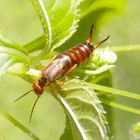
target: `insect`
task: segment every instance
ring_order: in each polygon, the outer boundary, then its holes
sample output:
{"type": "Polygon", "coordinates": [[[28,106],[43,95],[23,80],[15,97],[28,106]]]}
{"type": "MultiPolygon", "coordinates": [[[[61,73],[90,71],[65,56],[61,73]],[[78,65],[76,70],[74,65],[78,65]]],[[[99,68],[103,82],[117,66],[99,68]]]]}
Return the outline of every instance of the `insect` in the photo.
{"type": "Polygon", "coordinates": [[[91,42],[92,41],[93,25],[92,25],[89,33],[87,41],[72,48],[57,56],[55,58],[42,72],[42,76],[34,83],[33,84],[33,89],[24,94],[15,100],[16,101],[17,101],[32,91],[37,95],[37,98],[32,108],[30,116],[30,123],[32,117],[33,111],[38,100],[41,94],[42,95],[44,91],[44,88],[48,86],[48,85],[61,77],[65,75],[76,68],[78,66],[88,60],[89,56],[93,53],[93,51],[97,48],[104,42],[109,38],[109,36],[103,40],[93,45],[91,42]]]}

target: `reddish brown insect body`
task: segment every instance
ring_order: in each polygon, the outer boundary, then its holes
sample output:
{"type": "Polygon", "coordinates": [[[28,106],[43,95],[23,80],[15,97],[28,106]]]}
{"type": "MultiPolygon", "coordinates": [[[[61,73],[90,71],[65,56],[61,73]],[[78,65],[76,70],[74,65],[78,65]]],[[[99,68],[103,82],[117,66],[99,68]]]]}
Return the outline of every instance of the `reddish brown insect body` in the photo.
{"type": "Polygon", "coordinates": [[[107,40],[109,36],[105,39],[100,42],[95,44],[96,45],[92,45],[91,41],[92,39],[92,32],[93,26],[92,26],[90,31],[89,36],[87,41],[81,44],[80,44],[73,48],[68,50],[62,54],[58,55],[42,72],[42,76],[38,81],[33,84],[33,88],[34,92],[38,95],[41,95],[43,93],[44,89],[44,87],[49,85],[52,82],[66,74],[70,71],[74,69],[79,65],[85,62],[89,57],[94,50],[98,47],[105,41],[107,40]]]}
{"type": "Polygon", "coordinates": [[[70,49],[62,54],[58,55],[42,72],[42,76],[38,81],[34,83],[33,88],[35,93],[38,94],[42,94],[43,92],[43,88],[48,85],[52,82],[66,74],[70,71],[75,68],[80,64],[81,64],[87,60],[92,52],[93,52],[94,48],[91,44],[87,43],[83,43],[71,49],[70,49]]]}
{"type": "Polygon", "coordinates": [[[96,48],[97,48],[104,42],[109,38],[109,36],[105,39],[99,42],[98,42],[94,45],[93,46],[91,42],[92,40],[92,35],[93,25],[92,25],[87,41],[72,48],[68,50],[62,54],[58,55],[42,72],[42,74],[41,78],[36,81],[33,85],[33,90],[31,90],[24,94],[22,96],[15,100],[16,101],[20,99],[24,96],[31,92],[32,91],[34,91],[38,96],[32,108],[32,110],[30,116],[30,121],[31,123],[32,114],[35,106],[40,96],[44,91],[44,87],[48,86],[49,84],[53,82],[57,79],[61,77],[77,67],[79,65],[85,62],[96,48]]]}

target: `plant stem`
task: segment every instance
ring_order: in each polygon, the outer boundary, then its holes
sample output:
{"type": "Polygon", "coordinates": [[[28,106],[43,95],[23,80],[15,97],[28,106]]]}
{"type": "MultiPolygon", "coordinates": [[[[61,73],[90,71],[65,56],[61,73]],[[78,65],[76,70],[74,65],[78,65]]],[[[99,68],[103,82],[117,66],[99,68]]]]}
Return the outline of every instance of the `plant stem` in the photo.
{"type": "Polygon", "coordinates": [[[125,52],[132,51],[140,51],[140,45],[138,44],[139,45],[134,45],[122,46],[114,47],[110,47],[111,50],[117,52],[123,52],[127,51],[125,52]]]}
{"type": "Polygon", "coordinates": [[[139,95],[135,93],[130,92],[117,89],[104,86],[103,86],[96,84],[91,84],[93,88],[93,89],[105,92],[111,93],[122,96],[134,99],[139,100],[140,100],[140,95],[139,95]]]}
{"type": "Polygon", "coordinates": [[[3,117],[4,115],[4,119],[5,118],[8,120],[14,125],[24,132],[28,135],[33,139],[36,140],[40,140],[40,138],[39,138],[27,128],[24,126],[19,122],[11,116],[11,115],[4,111],[0,109],[0,113],[3,117]]]}
{"type": "Polygon", "coordinates": [[[126,111],[132,113],[139,115],[140,115],[140,110],[138,109],[137,109],[127,106],[114,102],[106,99],[101,99],[103,102],[104,103],[115,108],[126,111]]]}

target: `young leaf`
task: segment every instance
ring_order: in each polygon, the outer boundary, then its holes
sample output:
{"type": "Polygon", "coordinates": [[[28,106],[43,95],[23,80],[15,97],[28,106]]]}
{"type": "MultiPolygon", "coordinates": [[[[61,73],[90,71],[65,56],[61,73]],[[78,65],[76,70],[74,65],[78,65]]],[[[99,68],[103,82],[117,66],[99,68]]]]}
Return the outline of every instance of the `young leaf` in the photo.
{"type": "MultiPolygon", "coordinates": [[[[87,78],[91,76],[95,76],[100,74],[104,74],[102,73],[105,72],[113,68],[114,66],[115,68],[114,63],[115,63],[117,59],[117,55],[113,52],[111,51],[107,48],[103,49],[98,49],[92,54],[91,55],[89,59],[85,64],[78,67],[74,72],[74,74],[78,76],[82,79],[83,76],[83,78],[85,77],[87,78]]],[[[94,79],[95,81],[95,78],[94,79]]]]}
{"type": "Polygon", "coordinates": [[[0,34],[0,55],[1,53],[3,57],[4,53],[6,55],[9,57],[11,57],[12,60],[12,58],[15,59],[16,61],[19,60],[21,62],[28,62],[30,61],[29,58],[28,54],[25,49],[21,46],[5,37],[3,34],[0,34]]]}
{"type": "Polygon", "coordinates": [[[2,54],[6,54],[12,58],[16,61],[20,62],[29,63],[30,61],[29,57],[20,51],[15,49],[16,48],[7,47],[9,46],[4,46],[0,45],[0,53],[2,54]]]}
{"type": "MultiPolygon", "coordinates": [[[[76,1],[72,0],[61,0],[63,1],[57,0],[55,4],[55,0],[50,0],[52,1],[45,0],[44,2],[43,0],[49,19],[51,24],[52,36],[52,48],[50,47],[52,50],[58,47],[63,44],[65,44],[65,45],[60,47],[63,48],[70,47],[78,43],[86,37],[82,34],[89,30],[89,24],[91,24],[91,19],[93,20],[97,27],[98,23],[100,23],[100,27],[101,26],[103,22],[101,22],[102,18],[106,21],[111,17],[110,14],[113,11],[121,11],[121,9],[124,9],[124,4],[126,0],[122,0],[118,2],[117,0],[110,1],[104,0],[99,0],[101,1],[95,0],[96,1],[90,0],[80,0],[76,1]],[[80,27],[78,31],[67,43],[65,43],[73,34],[76,31],[78,22],[81,18],[85,19],[87,21],[81,22],[84,25],[80,27]],[[85,18],[87,14],[91,14],[94,10],[95,12],[88,18],[90,19],[85,18]],[[100,11],[102,10],[106,10],[104,11],[100,11]],[[105,12],[108,11],[110,12],[108,13],[109,12],[105,12]],[[80,34],[80,39],[79,37],[80,34]]],[[[36,51],[41,49],[44,48],[44,47],[46,40],[43,35],[36,39],[25,45],[25,48],[30,52],[36,51]]]]}
{"type": "Polygon", "coordinates": [[[30,59],[25,49],[16,43],[6,38],[4,35],[0,34],[0,75],[1,75],[12,65],[17,62],[28,63],[30,62],[30,59]]]}
{"type": "Polygon", "coordinates": [[[0,34],[0,44],[6,46],[4,47],[13,48],[20,51],[21,52],[27,55],[29,54],[27,53],[25,48],[24,50],[24,47],[21,46],[13,41],[10,40],[2,34],[0,34]]]}
{"type": "Polygon", "coordinates": [[[46,44],[44,49],[45,53],[48,49],[49,50],[51,44],[52,38],[52,34],[51,25],[47,11],[44,4],[42,0],[32,0],[32,2],[40,19],[43,29],[45,38],[46,38],[46,44]]]}
{"type": "Polygon", "coordinates": [[[6,72],[7,69],[12,65],[14,60],[11,58],[9,58],[11,57],[5,54],[0,54],[0,76],[5,72],[6,72]]]}
{"type": "MultiPolygon", "coordinates": [[[[89,85],[88,87],[88,84],[79,80],[74,79],[65,83],[64,88],[65,89],[59,90],[59,94],[60,93],[59,99],[61,103],[64,108],[69,119],[69,123],[66,124],[70,124],[72,140],[97,140],[104,140],[108,139],[107,132],[106,119],[105,121],[104,111],[102,106],[101,103],[97,97],[95,93],[89,85]]],[[[65,135],[68,134],[67,131],[63,134],[65,135]]],[[[63,137],[64,136],[60,137],[63,138],[63,137]]]]}
{"type": "Polygon", "coordinates": [[[76,30],[78,26],[78,20],[79,22],[78,13],[79,13],[78,6],[81,0],[77,1],[73,0],[50,0],[32,0],[32,1],[39,16],[41,21],[44,32],[45,37],[46,35],[46,40],[47,42],[44,49],[43,53],[40,55],[45,55],[47,51],[51,51],[58,47],[62,44],[69,38],[71,37],[76,30]]]}

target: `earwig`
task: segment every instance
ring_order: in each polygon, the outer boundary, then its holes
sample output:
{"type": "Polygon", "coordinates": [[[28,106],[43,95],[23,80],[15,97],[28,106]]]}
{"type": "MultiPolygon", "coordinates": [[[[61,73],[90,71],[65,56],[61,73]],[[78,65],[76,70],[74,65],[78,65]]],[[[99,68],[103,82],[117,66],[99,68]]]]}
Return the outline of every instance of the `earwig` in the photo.
{"type": "Polygon", "coordinates": [[[82,64],[86,61],[87,61],[89,57],[93,52],[96,48],[97,48],[109,38],[109,36],[103,40],[93,45],[91,42],[92,40],[93,25],[92,25],[89,33],[87,41],[72,48],[57,56],[55,58],[42,72],[42,76],[33,84],[33,89],[22,95],[22,96],[15,100],[16,101],[20,99],[24,96],[31,92],[32,91],[34,91],[35,94],[38,95],[36,100],[32,108],[30,116],[30,120],[31,122],[32,115],[36,104],[41,94],[42,95],[44,91],[44,88],[48,86],[50,86],[48,85],[61,77],[65,75],[74,69],[78,66],[82,64]]]}

